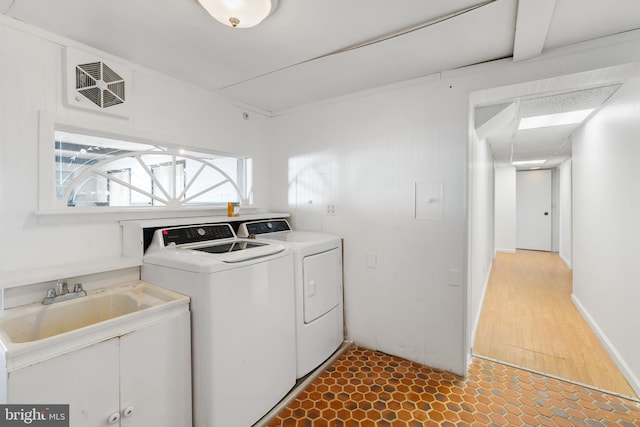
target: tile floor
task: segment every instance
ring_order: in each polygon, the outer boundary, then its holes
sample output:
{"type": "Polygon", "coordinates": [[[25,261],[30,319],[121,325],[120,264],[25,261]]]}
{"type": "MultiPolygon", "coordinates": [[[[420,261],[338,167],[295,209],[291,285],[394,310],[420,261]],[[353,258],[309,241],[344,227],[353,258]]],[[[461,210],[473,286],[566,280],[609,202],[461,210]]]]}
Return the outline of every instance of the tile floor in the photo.
{"type": "Polygon", "coordinates": [[[615,396],[475,357],[466,379],[385,354],[358,347],[352,346],[285,408],[267,423],[267,427],[302,426],[308,427],[429,426],[616,426],[628,427],[640,426],[640,404],[615,396]]]}

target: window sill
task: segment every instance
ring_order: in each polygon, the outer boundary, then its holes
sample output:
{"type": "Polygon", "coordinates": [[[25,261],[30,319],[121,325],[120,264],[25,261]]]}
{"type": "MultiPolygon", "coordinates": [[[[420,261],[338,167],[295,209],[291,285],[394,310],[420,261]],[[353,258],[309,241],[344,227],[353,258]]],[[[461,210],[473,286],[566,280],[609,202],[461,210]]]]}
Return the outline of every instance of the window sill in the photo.
{"type": "MultiPolygon", "coordinates": [[[[226,216],[227,212],[227,206],[207,206],[206,207],[158,208],[123,208],[103,207],[81,208],[72,208],[53,210],[43,210],[35,211],[34,214],[38,219],[39,223],[44,225],[85,222],[104,222],[138,220],[148,220],[181,217],[179,218],[210,216],[226,216]]],[[[247,214],[264,212],[264,209],[255,206],[247,207],[242,206],[241,209],[241,214],[247,214]]]]}

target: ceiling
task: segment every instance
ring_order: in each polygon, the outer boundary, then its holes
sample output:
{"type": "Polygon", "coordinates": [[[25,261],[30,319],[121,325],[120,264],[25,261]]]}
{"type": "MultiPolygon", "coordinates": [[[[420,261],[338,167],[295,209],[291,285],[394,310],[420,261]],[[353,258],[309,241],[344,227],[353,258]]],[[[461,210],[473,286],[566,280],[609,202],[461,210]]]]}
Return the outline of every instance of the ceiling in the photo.
{"type": "Polygon", "coordinates": [[[234,29],[218,23],[194,0],[159,1],[155,0],[0,0],[0,13],[83,43],[143,66],[208,89],[256,111],[275,113],[320,100],[487,61],[513,57],[515,61],[530,59],[549,49],[640,28],[640,2],[636,0],[395,0],[280,0],[276,12],[256,28],[234,29]]]}
{"type": "MultiPolygon", "coordinates": [[[[532,59],[552,49],[640,28],[640,0],[628,0],[280,0],[276,12],[257,27],[246,29],[234,29],[217,22],[194,0],[159,1],[155,0],[0,0],[1,13],[219,94],[246,109],[273,115],[307,104],[355,92],[493,60],[508,58],[516,62],[532,59]]],[[[498,166],[509,165],[511,161],[543,157],[548,160],[543,167],[554,167],[571,156],[571,134],[578,125],[519,131],[517,125],[522,117],[581,107],[599,108],[617,87],[610,83],[623,81],[619,76],[608,78],[600,73],[589,74],[553,91],[550,86],[521,88],[507,96],[493,93],[476,105],[476,128],[491,145],[498,166]]]]}
{"type": "MultiPolygon", "coordinates": [[[[475,127],[479,139],[486,139],[492,148],[495,164],[499,167],[509,166],[515,161],[546,160],[542,165],[520,165],[515,168],[521,170],[535,168],[555,168],[570,157],[572,152],[571,134],[597,112],[621,85],[618,83],[580,89],[557,90],[550,92],[519,96],[506,101],[475,107],[475,127]],[[562,125],[520,130],[519,127],[521,119],[540,116],[578,111],[593,110],[583,122],[562,125]]],[[[618,78],[623,79],[620,72],[618,78]]]]}

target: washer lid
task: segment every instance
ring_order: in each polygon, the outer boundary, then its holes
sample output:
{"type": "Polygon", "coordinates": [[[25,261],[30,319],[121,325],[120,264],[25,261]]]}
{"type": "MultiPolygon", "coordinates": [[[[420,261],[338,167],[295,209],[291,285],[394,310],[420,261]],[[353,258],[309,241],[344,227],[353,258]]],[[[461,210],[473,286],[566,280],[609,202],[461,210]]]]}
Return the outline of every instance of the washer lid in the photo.
{"type": "Polygon", "coordinates": [[[230,242],[204,246],[198,247],[194,247],[193,250],[195,250],[215,254],[219,254],[232,252],[260,247],[265,245],[265,243],[260,243],[253,241],[236,240],[230,242]]]}
{"type": "Polygon", "coordinates": [[[211,269],[224,268],[223,264],[239,263],[245,261],[254,261],[287,251],[287,246],[278,243],[260,242],[247,239],[237,239],[230,224],[222,223],[165,228],[156,230],[151,244],[144,255],[144,263],[153,264],[193,271],[207,271],[211,269]]]}
{"type": "Polygon", "coordinates": [[[199,244],[181,245],[171,245],[167,247],[150,246],[143,258],[144,265],[154,265],[186,271],[201,273],[210,273],[239,267],[245,265],[264,262],[291,254],[291,250],[282,244],[267,242],[257,242],[253,240],[237,239],[228,239],[228,240],[216,243],[210,242],[203,242],[199,244]]]}
{"type": "Polygon", "coordinates": [[[235,239],[234,240],[211,244],[183,246],[175,249],[182,251],[188,251],[195,256],[206,256],[225,263],[235,263],[252,260],[280,253],[285,250],[285,246],[278,244],[273,244],[265,242],[256,242],[255,240],[235,239]]]}

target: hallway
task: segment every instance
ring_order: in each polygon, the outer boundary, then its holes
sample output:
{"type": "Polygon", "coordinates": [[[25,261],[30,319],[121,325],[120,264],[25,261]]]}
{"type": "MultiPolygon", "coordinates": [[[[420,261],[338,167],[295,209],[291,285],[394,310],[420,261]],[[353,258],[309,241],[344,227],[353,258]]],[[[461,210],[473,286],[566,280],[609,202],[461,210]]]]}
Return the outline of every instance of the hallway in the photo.
{"type": "Polygon", "coordinates": [[[475,354],[536,371],[545,373],[626,396],[636,397],[636,395],[571,300],[572,282],[572,273],[556,253],[518,250],[516,254],[498,253],[495,259],[486,293],[473,349],[475,354]]]}

